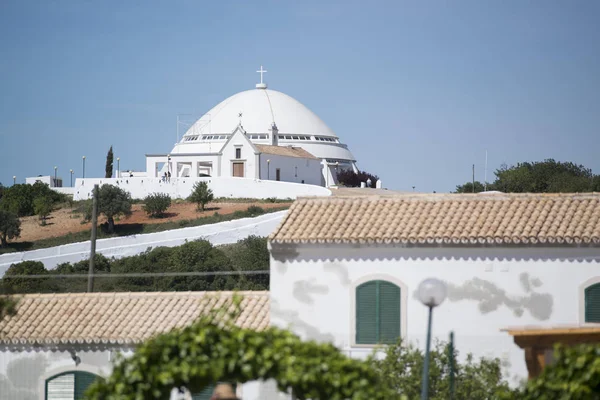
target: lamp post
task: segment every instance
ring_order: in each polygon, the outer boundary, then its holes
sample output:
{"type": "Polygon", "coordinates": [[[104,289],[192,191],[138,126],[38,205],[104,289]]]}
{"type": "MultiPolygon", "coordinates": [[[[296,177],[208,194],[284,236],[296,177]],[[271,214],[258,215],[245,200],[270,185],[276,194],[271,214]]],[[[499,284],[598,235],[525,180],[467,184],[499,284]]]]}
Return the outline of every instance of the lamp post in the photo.
{"type": "Polygon", "coordinates": [[[267,166],[268,178],[266,179],[270,180],[270,159],[268,159],[267,162],[267,166]]]}
{"type": "Polygon", "coordinates": [[[56,187],[57,185],[57,166],[54,166],[54,185],[52,186],[56,187]]]}
{"type": "Polygon", "coordinates": [[[13,176],[13,185],[17,184],[16,183],[16,176],[13,176]]]}
{"type": "Polygon", "coordinates": [[[421,282],[417,290],[418,299],[429,309],[428,318],[428,322],[425,357],[423,366],[422,383],[421,400],[428,400],[428,386],[429,364],[429,357],[431,337],[432,315],[433,308],[438,306],[446,299],[447,289],[445,283],[435,278],[429,278],[421,282]]]}
{"type": "Polygon", "coordinates": [[[73,169],[70,169],[70,186],[73,187],[73,173],[74,173],[73,169]]]}
{"type": "Polygon", "coordinates": [[[117,178],[120,178],[120,157],[117,157],[117,178]]]}
{"type": "Polygon", "coordinates": [[[85,164],[86,156],[84,156],[82,157],[83,169],[82,178],[85,178],[85,164]]]}

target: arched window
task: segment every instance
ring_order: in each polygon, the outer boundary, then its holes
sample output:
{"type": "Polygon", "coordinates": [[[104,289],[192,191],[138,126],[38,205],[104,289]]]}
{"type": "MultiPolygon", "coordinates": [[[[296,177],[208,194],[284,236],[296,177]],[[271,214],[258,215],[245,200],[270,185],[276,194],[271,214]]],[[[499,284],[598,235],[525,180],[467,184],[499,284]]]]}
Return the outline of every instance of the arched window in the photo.
{"type": "Polygon", "coordinates": [[[585,312],[585,323],[600,323],[600,283],[596,283],[585,288],[584,292],[585,312]]]}
{"type": "Polygon", "coordinates": [[[84,399],[84,394],[87,389],[94,381],[97,377],[97,375],[83,371],[68,371],[48,378],[45,383],[45,400],[80,400],[84,399]]]}
{"type": "Polygon", "coordinates": [[[401,291],[400,287],[390,282],[382,280],[372,280],[364,283],[356,287],[356,323],[355,336],[356,344],[388,344],[395,343],[400,336],[401,326],[400,312],[401,308],[401,291]]]}

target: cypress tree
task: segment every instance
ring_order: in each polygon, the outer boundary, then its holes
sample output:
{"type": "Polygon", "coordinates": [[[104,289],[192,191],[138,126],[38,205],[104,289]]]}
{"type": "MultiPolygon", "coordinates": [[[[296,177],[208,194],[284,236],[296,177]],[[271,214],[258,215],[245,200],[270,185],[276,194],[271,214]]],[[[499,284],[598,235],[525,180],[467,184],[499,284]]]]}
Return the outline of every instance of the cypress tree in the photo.
{"type": "Polygon", "coordinates": [[[105,178],[111,178],[113,173],[113,151],[112,144],[107,154],[106,161],[105,174],[105,178]]]}

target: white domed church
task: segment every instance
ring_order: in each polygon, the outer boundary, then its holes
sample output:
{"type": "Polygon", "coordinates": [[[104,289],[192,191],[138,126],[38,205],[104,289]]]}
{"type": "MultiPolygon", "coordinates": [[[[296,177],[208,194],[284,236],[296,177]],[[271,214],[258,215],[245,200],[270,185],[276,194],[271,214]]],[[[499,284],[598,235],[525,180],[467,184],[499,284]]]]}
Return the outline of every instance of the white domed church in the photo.
{"type": "Polygon", "coordinates": [[[146,177],[162,178],[166,174],[176,178],[215,177],[235,177],[311,184],[328,187],[335,184],[337,172],[342,169],[356,169],[356,160],[347,147],[329,127],[313,112],[297,100],[281,92],[268,89],[263,80],[264,69],[260,67],[261,82],[253,89],[238,93],[224,100],[206,113],[191,126],[169,154],[146,155],[146,177]]]}

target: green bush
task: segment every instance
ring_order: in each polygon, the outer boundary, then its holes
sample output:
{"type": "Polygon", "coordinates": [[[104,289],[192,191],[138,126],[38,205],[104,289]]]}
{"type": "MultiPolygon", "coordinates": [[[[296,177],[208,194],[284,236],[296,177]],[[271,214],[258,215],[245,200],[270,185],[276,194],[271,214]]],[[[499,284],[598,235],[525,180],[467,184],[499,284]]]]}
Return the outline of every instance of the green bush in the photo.
{"type": "Polygon", "coordinates": [[[147,197],[144,200],[143,210],[150,216],[155,218],[164,216],[165,211],[171,206],[171,199],[168,194],[158,193],[147,195],[147,197]]]}
{"type": "Polygon", "coordinates": [[[529,381],[524,390],[515,395],[507,394],[502,397],[506,399],[533,400],[555,400],[564,399],[577,400],[600,399],[600,344],[585,344],[571,347],[556,345],[554,355],[554,362],[545,368],[539,376],[529,381]]]}
{"type": "Polygon", "coordinates": [[[208,184],[205,182],[196,182],[193,187],[192,192],[188,199],[188,200],[192,202],[197,203],[197,209],[204,211],[205,205],[209,202],[213,200],[214,196],[212,190],[208,188],[208,184]]]}
{"type": "Polygon", "coordinates": [[[5,273],[3,279],[4,284],[8,287],[11,292],[16,293],[39,293],[48,291],[48,280],[44,278],[33,278],[29,279],[25,278],[10,278],[14,275],[44,275],[49,274],[42,262],[36,261],[24,261],[10,266],[5,273]]]}
{"type": "Polygon", "coordinates": [[[261,215],[265,213],[265,210],[262,208],[258,206],[256,206],[252,205],[254,206],[249,206],[247,209],[247,213],[251,215],[249,216],[256,216],[261,215]]]}
{"type": "MultiPolygon", "coordinates": [[[[400,341],[396,344],[385,347],[385,358],[381,360],[373,360],[373,365],[381,377],[383,382],[397,393],[409,399],[416,399],[420,398],[424,356],[423,352],[412,344],[407,344],[400,341]]],[[[456,362],[458,354],[455,350],[454,358],[454,365],[455,399],[487,400],[497,398],[497,392],[511,393],[508,383],[502,379],[500,360],[482,358],[476,361],[470,353],[463,364],[456,362]]],[[[450,398],[450,386],[449,351],[446,343],[439,341],[433,344],[430,354],[429,379],[429,399],[440,400],[450,398]]]]}
{"type": "Polygon", "coordinates": [[[9,240],[19,237],[21,232],[20,227],[21,224],[16,214],[11,212],[0,209],[0,247],[5,247],[9,240]]]}

